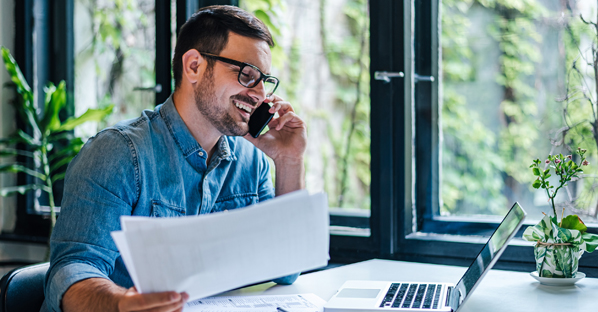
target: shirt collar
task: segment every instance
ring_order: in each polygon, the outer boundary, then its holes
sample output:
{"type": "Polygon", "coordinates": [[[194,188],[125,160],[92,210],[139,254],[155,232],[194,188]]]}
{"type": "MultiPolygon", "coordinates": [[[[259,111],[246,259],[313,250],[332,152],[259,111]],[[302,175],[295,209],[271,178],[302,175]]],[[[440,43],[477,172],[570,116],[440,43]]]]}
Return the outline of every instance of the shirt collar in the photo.
{"type": "MultiPolygon", "coordinates": [[[[187,157],[201,151],[206,152],[195,139],[192,135],[182,119],[175,106],[171,95],[162,106],[160,110],[160,113],[166,124],[174,140],[182,151],[184,156],[187,157]]],[[[215,152],[215,156],[230,161],[236,159],[234,153],[230,148],[228,136],[222,136],[217,143],[217,151],[215,152]]]]}

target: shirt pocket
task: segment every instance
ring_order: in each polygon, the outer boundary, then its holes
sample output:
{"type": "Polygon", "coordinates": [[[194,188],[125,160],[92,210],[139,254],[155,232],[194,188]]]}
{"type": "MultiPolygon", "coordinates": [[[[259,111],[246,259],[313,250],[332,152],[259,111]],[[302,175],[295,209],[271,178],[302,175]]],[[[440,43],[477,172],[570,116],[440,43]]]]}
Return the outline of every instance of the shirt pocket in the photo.
{"type": "Polygon", "coordinates": [[[253,193],[246,193],[244,194],[237,194],[220,197],[217,199],[212,212],[216,212],[221,211],[230,210],[238,208],[241,208],[255,204],[259,202],[259,198],[257,194],[253,193]]]}
{"type": "Polygon", "coordinates": [[[186,209],[169,204],[163,202],[158,200],[151,200],[151,210],[150,217],[178,217],[185,216],[186,212],[186,209]]]}

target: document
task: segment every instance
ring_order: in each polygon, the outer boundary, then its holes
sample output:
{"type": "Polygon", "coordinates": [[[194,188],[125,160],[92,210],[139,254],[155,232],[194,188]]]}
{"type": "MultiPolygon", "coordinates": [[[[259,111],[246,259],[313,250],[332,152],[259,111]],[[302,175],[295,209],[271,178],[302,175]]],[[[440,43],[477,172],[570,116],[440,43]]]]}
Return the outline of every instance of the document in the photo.
{"type": "Polygon", "coordinates": [[[158,218],[121,216],[121,231],[112,232],[113,238],[136,288],[141,293],[168,291],[187,292],[192,300],[209,296],[235,288],[325,266],[329,258],[329,220],[326,194],[322,193],[310,194],[304,190],[284,195],[249,207],[204,215],[174,218],[158,218]]]}
{"type": "Polygon", "coordinates": [[[237,312],[245,311],[248,312],[279,312],[283,311],[292,312],[319,312],[323,311],[323,307],[326,302],[321,298],[314,294],[298,294],[296,295],[277,295],[255,296],[238,296],[216,297],[210,297],[189,302],[184,308],[182,312],[226,312],[224,311],[237,312]]]}

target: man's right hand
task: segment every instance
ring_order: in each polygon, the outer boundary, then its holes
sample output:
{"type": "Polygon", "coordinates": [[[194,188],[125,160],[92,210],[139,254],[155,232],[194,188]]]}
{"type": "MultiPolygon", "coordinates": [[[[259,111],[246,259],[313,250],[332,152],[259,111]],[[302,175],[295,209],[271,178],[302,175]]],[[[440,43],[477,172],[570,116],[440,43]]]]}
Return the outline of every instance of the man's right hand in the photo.
{"type": "Polygon", "coordinates": [[[124,295],[118,303],[118,312],[133,311],[169,312],[181,312],[185,303],[189,298],[188,293],[166,292],[153,293],[145,294],[141,294],[136,291],[135,286],[127,290],[124,295]]]}
{"type": "Polygon", "coordinates": [[[91,278],[74,283],[65,293],[62,300],[62,310],[66,312],[77,311],[111,311],[126,312],[130,311],[163,312],[181,312],[189,297],[187,293],[178,293],[174,291],[142,294],[136,291],[134,287],[127,289],[123,288],[104,278],[91,278]]]}

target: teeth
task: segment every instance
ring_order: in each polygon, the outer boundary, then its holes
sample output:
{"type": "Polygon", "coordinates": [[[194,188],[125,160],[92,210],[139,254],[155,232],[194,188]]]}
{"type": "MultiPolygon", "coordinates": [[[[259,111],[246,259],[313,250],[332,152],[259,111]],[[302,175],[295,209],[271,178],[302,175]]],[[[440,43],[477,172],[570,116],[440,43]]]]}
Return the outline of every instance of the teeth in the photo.
{"type": "Polygon", "coordinates": [[[236,102],[234,103],[236,107],[244,110],[250,113],[251,113],[251,108],[245,105],[238,102],[236,102]]]}

